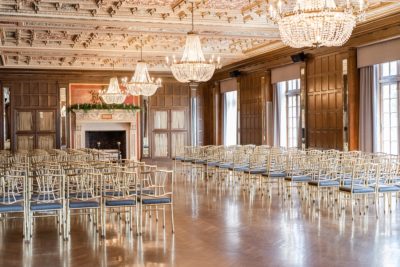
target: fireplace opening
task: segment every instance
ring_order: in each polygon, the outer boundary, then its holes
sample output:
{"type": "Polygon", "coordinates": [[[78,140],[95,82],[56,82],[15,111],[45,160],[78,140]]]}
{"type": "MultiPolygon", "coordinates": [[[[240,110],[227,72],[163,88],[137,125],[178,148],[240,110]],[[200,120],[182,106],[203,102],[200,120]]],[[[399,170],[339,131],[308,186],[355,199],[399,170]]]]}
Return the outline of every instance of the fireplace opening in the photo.
{"type": "Polygon", "coordinates": [[[98,142],[100,142],[100,150],[118,150],[118,142],[120,142],[120,150],[122,158],[125,159],[127,151],[126,150],[126,131],[85,131],[85,148],[93,148],[98,149],[98,142]]]}

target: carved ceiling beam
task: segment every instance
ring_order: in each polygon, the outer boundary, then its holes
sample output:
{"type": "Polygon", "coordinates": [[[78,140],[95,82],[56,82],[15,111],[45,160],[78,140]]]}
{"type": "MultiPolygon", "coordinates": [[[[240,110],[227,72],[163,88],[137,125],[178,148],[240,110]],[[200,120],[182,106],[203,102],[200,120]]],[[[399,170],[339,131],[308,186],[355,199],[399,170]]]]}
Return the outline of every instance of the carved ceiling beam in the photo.
{"type": "Polygon", "coordinates": [[[5,29],[1,28],[0,29],[0,43],[3,45],[5,45],[6,39],[5,29]]]}
{"type": "Polygon", "coordinates": [[[6,58],[2,53],[0,56],[1,61],[1,65],[4,66],[6,66],[6,58]]]}
{"type": "Polygon", "coordinates": [[[61,9],[62,9],[62,7],[63,3],[59,2],[57,2],[54,4],[57,11],[61,9]]]}
{"type": "Polygon", "coordinates": [[[77,59],[78,58],[74,57],[72,59],[68,64],[72,66],[73,65],[74,65],[77,59]]]}
{"type": "MultiPolygon", "coordinates": [[[[63,30],[73,30],[78,31],[93,30],[93,28],[101,29],[113,27],[113,28],[124,28],[124,32],[135,32],[132,26],[127,30],[127,23],[128,23],[138,29],[136,32],[169,33],[175,35],[186,34],[187,29],[190,28],[190,21],[171,23],[165,23],[161,17],[159,22],[151,23],[131,20],[122,22],[120,21],[109,21],[105,18],[96,17],[94,20],[77,21],[71,22],[72,19],[36,17],[18,17],[0,12],[0,18],[4,21],[13,21],[27,24],[21,27],[26,27],[33,23],[39,23],[48,24],[47,28],[52,27],[51,24],[56,24],[58,29],[63,30]],[[181,29],[181,32],[176,32],[177,29],[181,29]],[[60,25],[68,25],[68,27],[63,27],[60,25]],[[163,32],[159,32],[161,28],[163,32]]],[[[277,26],[272,24],[255,25],[220,24],[210,24],[206,22],[196,24],[196,29],[199,33],[206,32],[206,36],[211,28],[214,32],[209,35],[222,34],[229,36],[248,36],[269,38],[272,35],[278,36],[277,30],[277,26]]],[[[0,26],[6,27],[7,23],[0,26]]],[[[113,29],[112,32],[118,31],[117,29],[113,29]]],[[[183,16],[187,16],[184,13],[183,16]]],[[[12,27],[9,24],[8,27],[12,27]]]]}
{"type": "MultiPolygon", "coordinates": [[[[86,48],[82,47],[83,48],[76,48],[72,49],[64,48],[57,46],[44,46],[36,47],[32,48],[31,46],[21,46],[17,47],[3,46],[0,47],[0,51],[14,52],[35,53],[47,54],[68,55],[84,55],[88,53],[93,53],[93,57],[100,57],[103,55],[107,55],[122,56],[140,58],[140,54],[138,50],[133,50],[129,49],[124,50],[123,48],[116,50],[107,50],[101,47],[97,48],[90,47],[86,48]]],[[[147,58],[156,55],[160,57],[164,60],[166,56],[180,56],[183,52],[183,48],[176,51],[166,50],[162,47],[153,47],[158,49],[149,50],[143,50],[143,56],[147,58]]],[[[208,56],[212,54],[218,54],[224,61],[230,59],[235,59],[239,58],[242,54],[232,54],[230,51],[216,52],[211,51],[205,54],[208,56]]]]}
{"type": "Polygon", "coordinates": [[[36,0],[32,2],[33,10],[34,8],[35,13],[38,13],[40,9],[40,8],[39,4],[40,6],[40,1],[36,0]]]}
{"type": "Polygon", "coordinates": [[[21,30],[17,30],[15,34],[16,43],[17,47],[20,43],[21,39],[21,30]]]}
{"type": "Polygon", "coordinates": [[[32,47],[34,42],[36,38],[36,35],[34,30],[31,30],[31,35],[29,40],[30,44],[31,48],[32,47]]]}

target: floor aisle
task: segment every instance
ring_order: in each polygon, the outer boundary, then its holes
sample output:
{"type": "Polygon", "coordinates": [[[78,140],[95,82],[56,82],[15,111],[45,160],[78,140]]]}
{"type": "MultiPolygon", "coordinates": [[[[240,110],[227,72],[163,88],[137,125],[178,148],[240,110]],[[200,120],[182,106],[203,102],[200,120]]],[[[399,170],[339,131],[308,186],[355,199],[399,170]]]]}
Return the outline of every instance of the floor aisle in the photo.
{"type": "Polygon", "coordinates": [[[35,226],[32,244],[24,244],[21,237],[21,221],[10,221],[0,223],[0,266],[173,266],[320,266],[400,266],[400,217],[399,206],[395,207],[393,214],[384,216],[377,220],[373,211],[367,216],[357,217],[353,223],[350,217],[339,218],[326,211],[319,213],[303,205],[299,205],[299,200],[295,199],[293,206],[280,200],[275,193],[271,201],[254,194],[245,193],[240,189],[208,182],[192,183],[184,179],[179,179],[176,184],[175,203],[175,235],[171,235],[169,220],[165,231],[154,219],[146,221],[146,233],[141,237],[131,236],[122,223],[115,219],[107,225],[107,240],[99,239],[87,219],[73,218],[72,223],[72,236],[70,242],[64,242],[57,234],[54,219],[39,219],[35,226]]]}

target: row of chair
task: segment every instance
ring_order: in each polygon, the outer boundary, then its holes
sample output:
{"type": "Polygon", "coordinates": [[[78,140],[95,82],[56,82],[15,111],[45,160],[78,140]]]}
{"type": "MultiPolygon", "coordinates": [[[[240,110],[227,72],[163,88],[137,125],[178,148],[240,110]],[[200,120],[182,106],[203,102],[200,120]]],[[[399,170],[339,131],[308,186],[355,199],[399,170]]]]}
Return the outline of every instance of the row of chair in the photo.
{"type": "Polygon", "coordinates": [[[173,173],[169,170],[162,170],[144,163],[126,160],[115,162],[95,160],[89,155],[83,157],[81,152],[79,158],[69,154],[68,161],[62,161],[62,157],[54,161],[44,161],[38,162],[29,157],[11,156],[4,162],[0,179],[0,213],[4,219],[14,218],[21,213],[24,221],[23,233],[26,240],[30,240],[32,236],[34,219],[40,217],[56,216],[60,232],[66,240],[70,237],[71,229],[71,216],[88,215],[92,220],[102,237],[106,237],[106,219],[109,214],[117,213],[119,217],[123,217],[131,231],[136,224],[136,233],[141,234],[143,230],[142,221],[146,214],[155,212],[157,216],[159,211],[163,211],[163,226],[165,226],[165,209],[170,207],[172,231],[174,232],[173,211],[173,173]],[[87,161],[81,161],[84,157],[87,161]]]}
{"type": "Polygon", "coordinates": [[[370,199],[375,204],[376,216],[379,216],[379,206],[380,198],[384,199],[383,211],[386,212],[386,205],[391,212],[392,196],[400,191],[400,161],[398,157],[381,153],[364,153],[357,151],[346,152],[335,150],[319,150],[315,149],[303,150],[296,149],[274,148],[263,146],[246,145],[226,147],[220,146],[186,147],[184,155],[175,158],[174,169],[178,170],[178,163],[180,167],[179,172],[184,173],[192,177],[200,177],[207,179],[215,179],[220,182],[224,180],[240,184],[244,189],[257,188],[263,196],[267,195],[272,198],[273,185],[277,185],[278,192],[285,200],[294,194],[293,190],[298,190],[300,198],[316,204],[321,208],[321,200],[324,199],[328,207],[336,206],[341,215],[344,203],[351,203],[352,218],[354,218],[354,212],[355,204],[365,207],[359,212],[364,213],[370,199]]]}

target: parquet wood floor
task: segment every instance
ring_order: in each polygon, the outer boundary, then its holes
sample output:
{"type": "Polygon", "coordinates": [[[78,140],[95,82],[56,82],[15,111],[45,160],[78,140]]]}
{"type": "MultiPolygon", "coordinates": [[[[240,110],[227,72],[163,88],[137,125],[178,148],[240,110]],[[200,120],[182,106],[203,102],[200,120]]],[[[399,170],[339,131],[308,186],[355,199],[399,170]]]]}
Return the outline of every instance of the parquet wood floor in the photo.
{"type": "Polygon", "coordinates": [[[212,182],[202,182],[192,183],[184,179],[179,179],[176,184],[175,197],[175,221],[176,233],[172,236],[168,218],[165,232],[153,218],[146,221],[146,233],[140,237],[133,235],[125,228],[124,223],[115,218],[109,218],[107,226],[107,239],[102,240],[94,230],[87,218],[77,217],[72,220],[72,235],[70,241],[65,242],[58,236],[54,219],[48,218],[36,220],[33,239],[29,245],[22,241],[22,224],[19,220],[0,222],[0,266],[32,266],[36,267],[75,266],[83,267],[100,266],[264,266],[400,266],[400,206],[396,205],[391,215],[384,215],[377,221],[372,210],[368,215],[356,218],[353,223],[350,216],[339,218],[326,211],[318,212],[303,205],[296,198],[293,205],[282,202],[275,193],[271,201],[256,194],[249,194],[231,187],[219,186],[212,182]]]}

